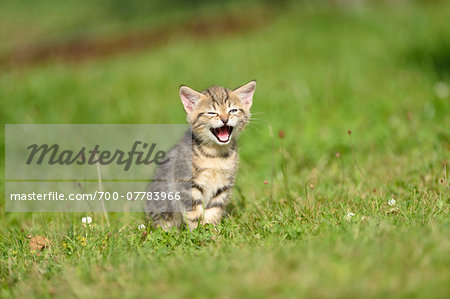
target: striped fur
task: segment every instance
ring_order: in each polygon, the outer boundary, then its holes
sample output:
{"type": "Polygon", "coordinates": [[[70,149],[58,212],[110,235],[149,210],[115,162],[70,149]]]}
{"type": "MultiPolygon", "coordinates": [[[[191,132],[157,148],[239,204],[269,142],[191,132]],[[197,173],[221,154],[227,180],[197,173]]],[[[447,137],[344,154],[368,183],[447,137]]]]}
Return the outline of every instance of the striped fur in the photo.
{"type": "Polygon", "coordinates": [[[191,177],[189,184],[185,186],[187,197],[181,200],[180,206],[176,207],[163,206],[167,203],[147,204],[147,216],[154,226],[160,226],[164,228],[187,226],[192,230],[200,224],[209,223],[218,224],[225,212],[225,206],[229,202],[238,167],[237,137],[249,122],[251,105],[256,83],[252,81],[234,90],[221,87],[213,86],[200,93],[185,86],[180,87],[180,96],[186,112],[190,129],[170,153],[171,158],[169,163],[159,168],[155,176],[155,182],[150,185],[149,191],[158,190],[170,191],[168,183],[164,183],[164,179],[173,179],[175,173],[178,178],[183,177],[191,177]],[[186,157],[191,156],[192,164],[188,164],[186,157]],[[192,142],[187,142],[188,138],[192,138],[192,142]]]}

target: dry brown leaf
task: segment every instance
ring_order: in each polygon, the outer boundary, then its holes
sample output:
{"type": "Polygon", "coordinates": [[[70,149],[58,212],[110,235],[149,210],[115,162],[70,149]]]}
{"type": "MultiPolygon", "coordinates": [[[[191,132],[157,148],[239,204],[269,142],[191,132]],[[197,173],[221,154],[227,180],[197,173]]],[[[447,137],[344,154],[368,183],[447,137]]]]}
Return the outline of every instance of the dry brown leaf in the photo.
{"type": "Polygon", "coordinates": [[[50,240],[47,239],[47,238],[40,236],[34,236],[36,237],[31,237],[29,245],[31,250],[36,250],[36,251],[40,250],[41,251],[45,249],[45,248],[49,248],[51,244],[50,240]]]}

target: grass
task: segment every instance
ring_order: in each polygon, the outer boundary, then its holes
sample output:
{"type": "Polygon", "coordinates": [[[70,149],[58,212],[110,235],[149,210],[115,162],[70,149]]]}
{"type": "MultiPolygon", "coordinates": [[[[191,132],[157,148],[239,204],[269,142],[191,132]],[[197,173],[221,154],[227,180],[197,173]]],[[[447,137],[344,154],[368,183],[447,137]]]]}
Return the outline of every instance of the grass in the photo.
{"type": "Polygon", "coordinates": [[[3,123],[180,123],[184,121],[184,113],[177,95],[178,86],[183,83],[199,90],[213,84],[235,87],[255,78],[258,83],[253,109],[255,119],[240,140],[241,165],[228,218],[216,227],[205,227],[195,231],[138,231],[137,226],[145,221],[143,214],[111,213],[109,227],[102,214],[92,214],[93,225],[82,227],[81,218],[86,214],[66,213],[7,213],[1,206],[0,251],[0,297],[106,297],[122,295],[126,297],[312,297],[448,297],[450,290],[450,242],[448,165],[450,146],[450,96],[436,92],[437,86],[449,86],[448,51],[450,31],[447,25],[449,5],[443,0],[428,3],[406,2],[398,5],[365,3],[359,7],[307,3],[287,3],[260,30],[193,41],[179,35],[161,48],[76,64],[52,63],[0,73],[0,116],[3,123]],[[36,252],[29,248],[29,235],[47,237],[52,247],[36,252]],[[387,203],[392,197],[397,201],[393,207],[387,203]]]}

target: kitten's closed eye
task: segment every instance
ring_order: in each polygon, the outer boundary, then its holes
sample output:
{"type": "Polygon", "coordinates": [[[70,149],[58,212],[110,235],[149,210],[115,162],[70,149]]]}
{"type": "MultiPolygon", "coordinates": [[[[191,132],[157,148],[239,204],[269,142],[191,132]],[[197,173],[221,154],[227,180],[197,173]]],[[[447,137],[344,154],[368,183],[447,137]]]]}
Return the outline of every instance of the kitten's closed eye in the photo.
{"type": "Polygon", "coordinates": [[[215,116],[219,114],[215,112],[206,112],[207,115],[215,116]]]}

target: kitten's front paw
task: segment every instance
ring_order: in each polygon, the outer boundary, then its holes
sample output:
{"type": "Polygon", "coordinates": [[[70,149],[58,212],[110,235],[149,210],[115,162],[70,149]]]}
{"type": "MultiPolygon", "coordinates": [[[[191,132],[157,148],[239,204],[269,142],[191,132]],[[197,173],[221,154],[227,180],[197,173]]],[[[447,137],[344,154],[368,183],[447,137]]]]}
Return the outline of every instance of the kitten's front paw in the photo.
{"type": "Polygon", "coordinates": [[[221,207],[214,207],[212,208],[206,209],[204,215],[204,219],[203,223],[208,224],[213,224],[214,226],[218,224],[223,216],[224,214],[224,209],[221,207]]]}
{"type": "Polygon", "coordinates": [[[199,222],[197,221],[192,221],[188,220],[187,222],[187,226],[190,231],[192,231],[197,228],[198,228],[199,222]]]}

